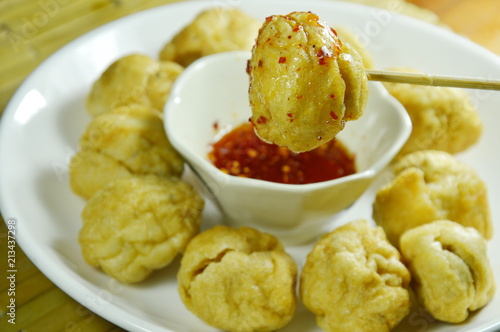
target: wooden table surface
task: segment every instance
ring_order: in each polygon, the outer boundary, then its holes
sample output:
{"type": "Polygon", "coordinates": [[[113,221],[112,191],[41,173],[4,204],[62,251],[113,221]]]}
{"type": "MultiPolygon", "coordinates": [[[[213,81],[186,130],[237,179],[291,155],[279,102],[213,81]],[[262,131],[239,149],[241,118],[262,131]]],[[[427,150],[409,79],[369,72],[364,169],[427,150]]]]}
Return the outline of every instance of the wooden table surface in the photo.
{"type": "MultiPolygon", "coordinates": [[[[161,0],[145,0],[141,1],[125,0],[0,0],[0,112],[4,109],[13,93],[25,78],[37,65],[63,45],[82,34],[104,23],[140,10],[177,1],[161,0]]],[[[18,246],[16,249],[16,325],[8,323],[9,318],[6,314],[9,298],[7,272],[8,247],[7,242],[7,228],[1,219],[0,228],[0,331],[121,331],[121,329],[90,311],[64,293],[41,273],[30,261],[18,246]]],[[[439,21],[454,30],[500,55],[500,0],[409,0],[402,11],[434,23],[439,21]],[[422,11],[415,6],[428,9],[422,11]]],[[[389,8],[401,0],[355,0],[359,2],[389,8]]]]}

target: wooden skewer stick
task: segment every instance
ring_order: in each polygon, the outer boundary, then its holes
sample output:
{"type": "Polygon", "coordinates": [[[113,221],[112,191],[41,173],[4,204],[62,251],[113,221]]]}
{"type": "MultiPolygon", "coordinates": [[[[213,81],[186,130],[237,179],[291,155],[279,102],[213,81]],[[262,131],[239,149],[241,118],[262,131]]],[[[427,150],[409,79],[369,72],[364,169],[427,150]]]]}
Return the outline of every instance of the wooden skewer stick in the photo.
{"type": "Polygon", "coordinates": [[[476,89],[500,90],[500,80],[492,80],[476,78],[451,76],[452,75],[437,75],[422,73],[416,73],[380,70],[375,70],[367,69],[365,70],[368,80],[375,81],[380,81],[396,83],[402,83],[422,85],[452,87],[476,89]]]}

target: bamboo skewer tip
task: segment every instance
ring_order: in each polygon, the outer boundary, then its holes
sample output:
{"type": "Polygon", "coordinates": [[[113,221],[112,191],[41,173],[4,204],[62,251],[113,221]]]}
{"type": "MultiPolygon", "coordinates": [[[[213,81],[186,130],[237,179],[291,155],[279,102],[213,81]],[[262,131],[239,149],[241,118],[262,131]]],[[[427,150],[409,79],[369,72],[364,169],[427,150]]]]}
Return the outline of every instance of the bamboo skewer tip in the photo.
{"type": "Polygon", "coordinates": [[[394,83],[400,83],[421,85],[451,87],[475,89],[500,90],[500,79],[488,79],[469,77],[465,77],[449,75],[439,75],[424,73],[404,72],[385,70],[380,70],[366,69],[365,72],[368,80],[373,81],[378,81],[394,83]]]}

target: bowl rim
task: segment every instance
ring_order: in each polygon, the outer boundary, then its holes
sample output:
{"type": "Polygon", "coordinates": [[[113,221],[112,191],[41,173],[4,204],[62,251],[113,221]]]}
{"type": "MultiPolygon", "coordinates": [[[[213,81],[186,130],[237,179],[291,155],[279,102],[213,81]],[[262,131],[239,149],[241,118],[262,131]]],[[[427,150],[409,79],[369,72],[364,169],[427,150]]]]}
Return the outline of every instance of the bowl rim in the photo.
{"type": "Polygon", "coordinates": [[[298,192],[311,191],[323,189],[353,181],[372,178],[381,172],[397,154],[407,140],[411,132],[411,121],[408,114],[400,102],[391,95],[380,82],[369,82],[369,86],[377,90],[381,97],[393,106],[392,108],[398,116],[402,129],[398,136],[404,138],[395,140],[394,144],[378,159],[368,168],[362,171],[342,177],[325,181],[303,184],[287,184],[252,178],[234,176],[223,172],[214,165],[207,159],[193,152],[175,135],[177,131],[171,120],[173,116],[175,107],[179,102],[179,96],[186,83],[197,71],[213,62],[218,62],[225,58],[236,60],[249,59],[252,52],[246,51],[230,51],[209,55],[198,59],[184,69],[173,85],[163,111],[163,118],[165,131],[170,142],[179,153],[184,157],[185,161],[197,176],[201,177],[195,166],[205,170],[211,174],[217,174],[218,181],[223,182],[228,185],[251,187],[258,187],[277,191],[298,192]]]}

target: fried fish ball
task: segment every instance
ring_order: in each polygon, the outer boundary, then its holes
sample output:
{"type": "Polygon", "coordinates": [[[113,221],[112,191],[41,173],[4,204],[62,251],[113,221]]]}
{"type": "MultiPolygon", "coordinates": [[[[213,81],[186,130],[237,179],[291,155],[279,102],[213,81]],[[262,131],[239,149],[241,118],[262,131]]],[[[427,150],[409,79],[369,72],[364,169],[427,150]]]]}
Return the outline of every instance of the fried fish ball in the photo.
{"type": "Polygon", "coordinates": [[[401,246],[402,254],[409,265],[413,278],[412,285],[421,303],[434,318],[451,323],[461,323],[467,318],[469,313],[485,306],[493,297],[495,290],[494,276],[487,255],[487,242],[474,228],[466,227],[448,220],[440,220],[408,230],[401,236],[401,246]]]}
{"type": "Polygon", "coordinates": [[[140,282],[149,276],[153,271],[167,266],[199,231],[204,201],[190,185],[176,178],[167,179],[154,176],[135,176],[113,181],[93,196],[87,203],[82,213],[83,226],[79,234],[79,241],[84,259],[90,265],[102,268],[105,273],[120,281],[128,283],[140,282]]]}
{"type": "Polygon", "coordinates": [[[179,63],[184,66],[187,66],[199,58],[216,53],[229,51],[244,50],[250,51],[253,45],[259,29],[261,25],[259,21],[238,9],[226,7],[216,7],[205,10],[198,15],[190,24],[186,26],[170,41],[165,45],[160,54],[160,59],[164,61],[173,61],[179,63]]]}
{"type": "MultiPolygon", "coordinates": [[[[478,142],[482,133],[483,127],[482,121],[468,94],[462,89],[443,87],[437,87],[392,83],[383,83],[388,91],[405,107],[412,121],[412,133],[400,152],[398,156],[421,150],[440,150],[454,154],[463,151],[478,142]]],[[[399,68],[399,70],[410,72],[417,72],[412,69],[399,68]]]]}
{"type": "Polygon", "coordinates": [[[162,120],[152,112],[150,108],[138,105],[117,107],[111,111],[93,118],[80,139],[78,152],[72,157],[69,167],[70,186],[73,192],[88,200],[96,192],[112,180],[137,175],[153,174],[166,177],[178,177],[183,173],[184,163],[182,157],[172,146],[168,140],[164,130],[162,120]]]}
{"type": "Polygon", "coordinates": [[[249,98],[252,110],[251,120],[259,137],[265,141],[286,147],[295,152],[303,152],[311,150],[333,139],[344,127],[346,121],[356,120],[363,114],[368,94],[368,87],[362,58],[348,43],[344,44],[338,39],[336,32],[314,14],[306,12],[294,12],[284,16],[278,15],[268,17],[260,30],[247,70],[250,76],[249,98]]]}
{"type": "Polygon", "coordinates": [[[136,54],[132,54],[118,59],[105,70],[98,80],[94,83],[86,101],[86,107],[89,114],[95,116],[106,112],[118,106],[133,104],[138,104],[154,108],[161,112],[167,99],[173,84],[176,79],[182,72],[184,68],[180,65],[174,62],[166,61],[158,61],[146,55],[136,54]]]}
{"type": "Polygon", "coordinates": [[[387,240],[382,229],[378,227],[371,227],[366,220],[359,219],[339,228],[323,236],[316,244],[308,256],[301,276],[300,293],[305,306],[316,315],[318,325],[326,331],[388,331],[398,324],[410,311],[410,297],[408,289],[411,276],[404,264],[400,260],[400,254],[387,240]]]}
{"type": "Polygon", "coordinates": [[[373,217],[378,225],[382,226],[386,233],[388,238],[395,246],[399,246],[399,238],[407,230],[436,220],[447,219],[455,221],[465,226],[476,228],[486,239],[492,238],[493,229],[488,201],[486,185],[474,170],[469,166],[457,160],[454,156],[442,151],[426,151],[413,152],[405,156],[392,166],[396,177],[378,191],[373,207],[373,217]]]}
{"type": "Polygon", "coordinates": [[[279,240],[274,236],[246,227],[234,229],[224,226],[216,226],[195,237],[186,248],[178,275],[178,289],[182,300],[187,308],[207,323],[218,328],[231,331],[272,331],[285,326],[291,319],[294,313],[296,304],[295,291],[297,269],[294,261],[285,251],[279,240]]]}

